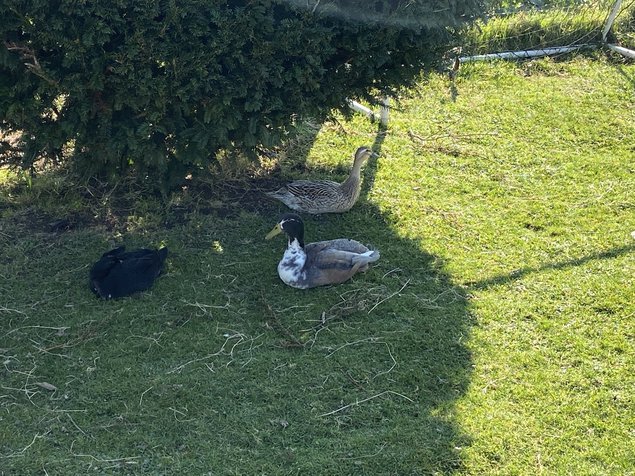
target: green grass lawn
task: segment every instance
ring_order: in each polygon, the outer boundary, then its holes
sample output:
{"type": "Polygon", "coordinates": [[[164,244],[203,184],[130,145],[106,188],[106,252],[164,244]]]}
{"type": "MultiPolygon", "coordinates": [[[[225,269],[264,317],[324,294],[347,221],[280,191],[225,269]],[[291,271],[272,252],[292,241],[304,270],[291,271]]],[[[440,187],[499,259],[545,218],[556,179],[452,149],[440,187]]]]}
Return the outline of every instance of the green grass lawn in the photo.
{"type": "Polygon", "coordinates": [[[275,168],[252,179],[193,184],[165,202],[125,184],[71,184],[66,177],[51,173],[28,185],[6,176],[0,201],[0,475],[49,474],[270,474],[381,475],[484,474],[635,474],[635,242],[630,233],[635,230],[635,66],[600,58],[466,65],[453,86],[442,76],[429,77],[396,101],[385,135],[360,116],[308,128],[303,136],[288,142],[275,168]],[[275,270],[286,243],[282,238],[267,242],[263,239],[285,208],[261,194],[283,180],[312,177],[343,179],[350,165],[350,153],[364,143],[382,154],[364,168],[363,195],[348,214],[306,218],[307,241],[351,237],[381,250],[381,259],[367,272],[342,285],[301,291],[284,286],[275,270]],[[102,253],[118,243],[132,247],[167,245],[171,249],[166,271],[149,292],[116,301],[98,301],[87,288],[88,268],[102,253]],[[69,229],[53,224],[65,218],[69,229]]]}

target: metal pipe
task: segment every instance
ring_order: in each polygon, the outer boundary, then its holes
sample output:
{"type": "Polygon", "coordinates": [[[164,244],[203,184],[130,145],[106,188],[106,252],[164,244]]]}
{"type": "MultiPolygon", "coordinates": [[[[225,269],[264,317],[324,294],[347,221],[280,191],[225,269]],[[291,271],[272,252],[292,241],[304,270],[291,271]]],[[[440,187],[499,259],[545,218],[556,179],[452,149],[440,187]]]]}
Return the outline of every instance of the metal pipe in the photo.
{"type": "Polygon", "coordinates": [[[357,102],[350,99],[347,100],[349,105],[352,109],[365,115],[372,121],[376,120],[377,118],[375,113],[370,109],[357,102]]]}
{"type": "Polygon", "coordinates": [[[595,45],[584,44],[583,45],[556,47],[550,47],[541,49],[531,50],[511,51],[463,57],[458,59],[462,62],[482,61],[496,59],[522,59],[534,57],[546,56],[566,53],[578,50],[584,48],[595,48],[595,45]]]}
{"type": "Polygon", "coordinates": [[[602,32],[602,41],[605,42],[608,34],[617,16],[622,4],[622,0],[616,0],[610,13],[602,32]]]}
{"type": "Polygon", "coordinates": [[[612,44],[607,44],[608,48],[629,58],[635,59],[635,51],[619,46],[612,44]]]}

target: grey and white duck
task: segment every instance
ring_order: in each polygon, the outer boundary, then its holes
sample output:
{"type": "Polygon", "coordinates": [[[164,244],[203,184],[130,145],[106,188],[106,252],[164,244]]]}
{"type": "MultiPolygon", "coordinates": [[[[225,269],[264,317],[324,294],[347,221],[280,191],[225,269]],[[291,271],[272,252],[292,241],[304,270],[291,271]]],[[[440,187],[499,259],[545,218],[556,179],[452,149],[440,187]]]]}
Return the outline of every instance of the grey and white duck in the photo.
{"type": "Polygon", "coordinates": [[[289,213],[282,216],[280,220],[265,238],[270,239],[283,232],[287,235],[288,239],[287,247],[278,265],[278,275],[284,283],[295,288],[304,289],[345,282],[357,273],[367,271],[370,263],[377,261],[380,257],[380,253],[376,250],[372,250],[355,240],[343,238],[304,244],[304,223],[298,214],[289,213]]]}

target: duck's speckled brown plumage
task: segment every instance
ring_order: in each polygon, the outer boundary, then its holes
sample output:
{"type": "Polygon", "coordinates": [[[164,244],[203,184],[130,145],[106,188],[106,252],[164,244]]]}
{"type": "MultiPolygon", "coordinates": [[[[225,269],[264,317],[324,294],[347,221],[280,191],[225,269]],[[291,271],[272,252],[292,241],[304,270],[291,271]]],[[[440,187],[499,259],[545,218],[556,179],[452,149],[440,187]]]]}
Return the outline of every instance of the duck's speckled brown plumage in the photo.
{"type": "Polygon", "coordinates": [[[290,208],[297,211],[313,214],[330,213],[340,213],[348,211],[355,203],[359,197],[361,185],[361,168],[363,164],[373,153],[368,147],[360,147],[356,151],[352,170],[347,180],[342,183],[326,180],[302,180],[294,181],[274,192],[268,192],[267,195],[281,201],[290,208]]]}

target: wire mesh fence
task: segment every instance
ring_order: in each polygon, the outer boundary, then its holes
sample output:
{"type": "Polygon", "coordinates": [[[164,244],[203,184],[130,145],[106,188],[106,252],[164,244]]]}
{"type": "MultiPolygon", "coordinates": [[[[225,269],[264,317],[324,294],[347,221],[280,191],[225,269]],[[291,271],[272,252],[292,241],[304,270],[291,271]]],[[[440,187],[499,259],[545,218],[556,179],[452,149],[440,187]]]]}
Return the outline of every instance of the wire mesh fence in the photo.
{"type": "Polygon", "coordinates": [[[464,58],[480,57],[496,53],[506,53],[501,57],[522,58],[543,54],[560,54],[581,48],[596,47],[608,42],[628,49],[635,47],[635,0],[627,2],[611,0],[578,1],[558,0],[525,0],[516,2],[507,0],[491,0],[488,4],[486,18],[473,24],[464,32],[462,50],[464,58]],[[531,50],[536,54],[527,54],[531,50]]]}

